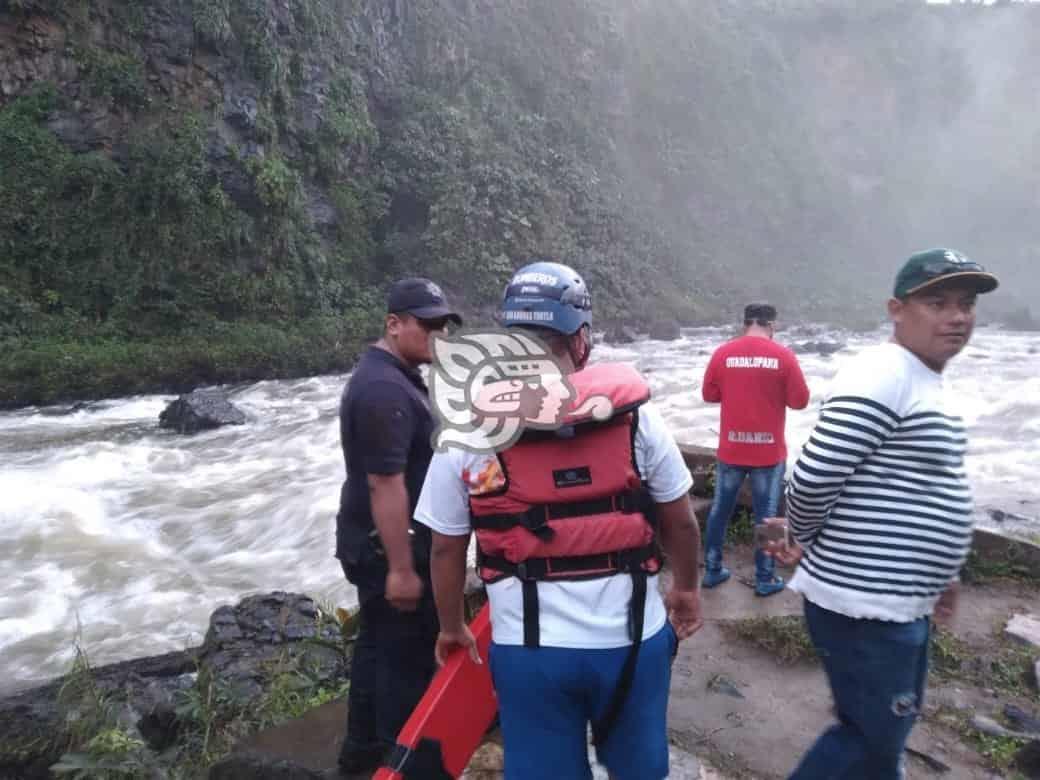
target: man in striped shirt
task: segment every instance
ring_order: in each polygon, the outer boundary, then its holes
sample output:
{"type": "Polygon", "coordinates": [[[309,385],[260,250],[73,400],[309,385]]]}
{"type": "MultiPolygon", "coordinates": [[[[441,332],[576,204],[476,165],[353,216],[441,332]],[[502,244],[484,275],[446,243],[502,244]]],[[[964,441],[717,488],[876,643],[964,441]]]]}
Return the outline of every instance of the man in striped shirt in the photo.
{"type": "Polygon", "coordinates": [[[792,780],[855,778],[886,780],[902,777],[902,751],[921,706],[926,678],[930,616],[941,622],[952,617],[957,575],[968,553],[972,537],[972,500],[963,465],[966,442],[962,420],[949,409],[942,377],[944,366],[966,346],[974,327],[976,295],[996,289],[998,280],[980,265],[951,250],[935,249],[913,254],[898,273],[887,311],[894,326],[892,341],[863,351],[837,374],[816,426],[795,466],[788,489],[787,520],[798,547],[772,550],[783,563],[801,562],[788,587],[804,595],[807,626],[830,683],[839,721],[820,736],[791,776],[792,780]]]}

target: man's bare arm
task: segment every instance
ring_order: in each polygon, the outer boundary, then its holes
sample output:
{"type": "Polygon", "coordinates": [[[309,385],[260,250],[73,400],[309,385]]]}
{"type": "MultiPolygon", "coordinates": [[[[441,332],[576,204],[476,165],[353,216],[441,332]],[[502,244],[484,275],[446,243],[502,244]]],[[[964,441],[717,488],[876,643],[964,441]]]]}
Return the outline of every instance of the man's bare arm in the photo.
{"type": "Polygon", "coordinates": [[[403,472],[391,475],[369,474],[367,479],[373,517],[387,559],[388,567],[385,589],[386,600],[398,610],[411,611],[416,609],[422,596],[423,585],[415,570],[409,531],[410,524],[409,500],[403,472]]]}
{"type": "Polygon", "coordinates": [[[371,474],[367,476],[371,505],[372,515],[386,555],[389,568],[397,571],[414,569],[414,565],[409,533],[410,524],[408,495],[403,472],[389,475],[371,474]]]}
{"type": "Polygon", "coordinates": [[[657,504],[657,513],[662,547],[669,561],[673,574],[673,586],[680,590],[688,591],[698,589],[701,539],[700,531],[693,512],[689,497],[684,495],[674,501],[657,504]]]}
{"type": "Polygon", "coordinates": [[[454,536],[445,535],[434,531],[432,535],[431,564],[431,574],[434,594],[441,630],[447,633],[455,633],[465,624],[464,601],[466,558],[470,535],[454,536]]]}

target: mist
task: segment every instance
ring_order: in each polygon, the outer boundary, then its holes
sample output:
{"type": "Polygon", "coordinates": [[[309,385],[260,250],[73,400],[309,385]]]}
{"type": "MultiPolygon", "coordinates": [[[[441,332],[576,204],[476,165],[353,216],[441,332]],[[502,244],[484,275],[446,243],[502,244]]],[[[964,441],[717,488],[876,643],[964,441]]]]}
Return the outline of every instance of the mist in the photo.
{"type": "MultiPolygon", "coordinates": [[[[1031,303],[1040,291],[1040,281],[1032,270],[1040,253],[1035,214],[1040,201],[1040,124],[1035,76],[1040,70],[1040,5],[1004,2],[994,5],[822,2],[637,2],[585,3],[585,11],[601,28],[593,43],[570,39],[578,66],[568,74],[544,74],[567,79],[559,92],[585,94],[599,103],[603,125],[589,129],[616,173],[614,200],[666,239],[698,294],[716,298],[721,309],[731,309],[750,296],[770,298],[803,315],[881,317],[896,269],[911,252],[934,246],[955,247],[999,274],[1002,284],[983,309],[995,318],[1031,303]]],[[[550,98],[544,109],[568,111],[550,98]]]]}

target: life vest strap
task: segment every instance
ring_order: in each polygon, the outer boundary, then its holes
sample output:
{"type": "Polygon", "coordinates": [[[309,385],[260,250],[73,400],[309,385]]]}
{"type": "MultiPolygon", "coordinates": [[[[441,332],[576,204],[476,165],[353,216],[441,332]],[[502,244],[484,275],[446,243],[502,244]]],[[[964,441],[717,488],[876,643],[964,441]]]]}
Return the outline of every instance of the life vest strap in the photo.
{"type": "Polygon", "coordinates": [[[633,588],[629,611],[629,628],[632,644],[627,655],[620,675],[607,707],[602,716],[592,724],[593,742],[596,747],[601,747],[608,737],[624,707],[633,683],[639,653],[643,638],[647,584],[646,572],[636,571],[632,572],[633,588]]]}
{"type": "Polygon", "coordinates": [[[580,579],[584,576],[597,577],[605,576],[604,572],[622,573],[641,570],[642,564],[659,556],[658,546],[653,543],[642,547],[592,555],[531,558],[515,563],[501,556],[483,554],[478,547],[477,568],[488,568],[523,581],[533,581],[551,579],[580,579]]]}
{"type": "Polygon", "coordinates": [[[627,514],[642,512],[648,516],[652,513],[653,503],[645,488],[629,490],[607,497],[582,501],[558,502],[531,505],[525,512],[475,516],[470,517],[473,528],[484,530],[506,530],[519,526],[524,527],[543,541],[547,541],[555,535],[553,529],[547,525],[550,520],[619,512],[627,514]]]}

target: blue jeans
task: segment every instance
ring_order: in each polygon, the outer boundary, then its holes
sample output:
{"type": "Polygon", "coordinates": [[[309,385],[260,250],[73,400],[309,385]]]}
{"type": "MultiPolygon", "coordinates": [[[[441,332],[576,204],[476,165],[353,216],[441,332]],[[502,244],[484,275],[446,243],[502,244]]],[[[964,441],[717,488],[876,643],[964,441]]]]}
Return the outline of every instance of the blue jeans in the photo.
{"type": "Polygon", "coordinates": [[[788,780],[897,780],[902,777],[902,756],[906,742],[922,706],[927,675],[930,622],[926,616],[908,623],[851,618],[825,609],[805,600],[805,615],[811,639],[823,663],[835,703],[839,723],[822,733],[788,780]]]}
{"type": "MultiPolygon", "coordinates": [[[[750,477],[754,518],[756,525],[777,513],[786,465],[783,461],[772,466],[756,467],[732,465],[717,461],[715,475],[715,493],[707,524],[705,565],[708,572],[716,572],[722,567],[723,547],[727,525],[735,509],[738,493],[746,477],[750,477]]],[[[757,582],[771,582],[774,576],[775,562],[756,548],[755,557],[757,582]]]]}
{"type": "MultiPolygon", "coordinates": [[[[589,780],[592,776],[588,759],[587,724],[603,716],[630,648],[588,649],[502,645],[491,643],[489,663],[498,702],[504,746],[506,780],[539,780],[546,777],[562,780],[589,780]]],[[[653,780],[669,776],[669,754],[666,721],[672,660],[679,642],[669,623],[641,644],[632,685],[624,704],[604,743],[597,748],[597,758],[616,780],[653,780]]]]}

